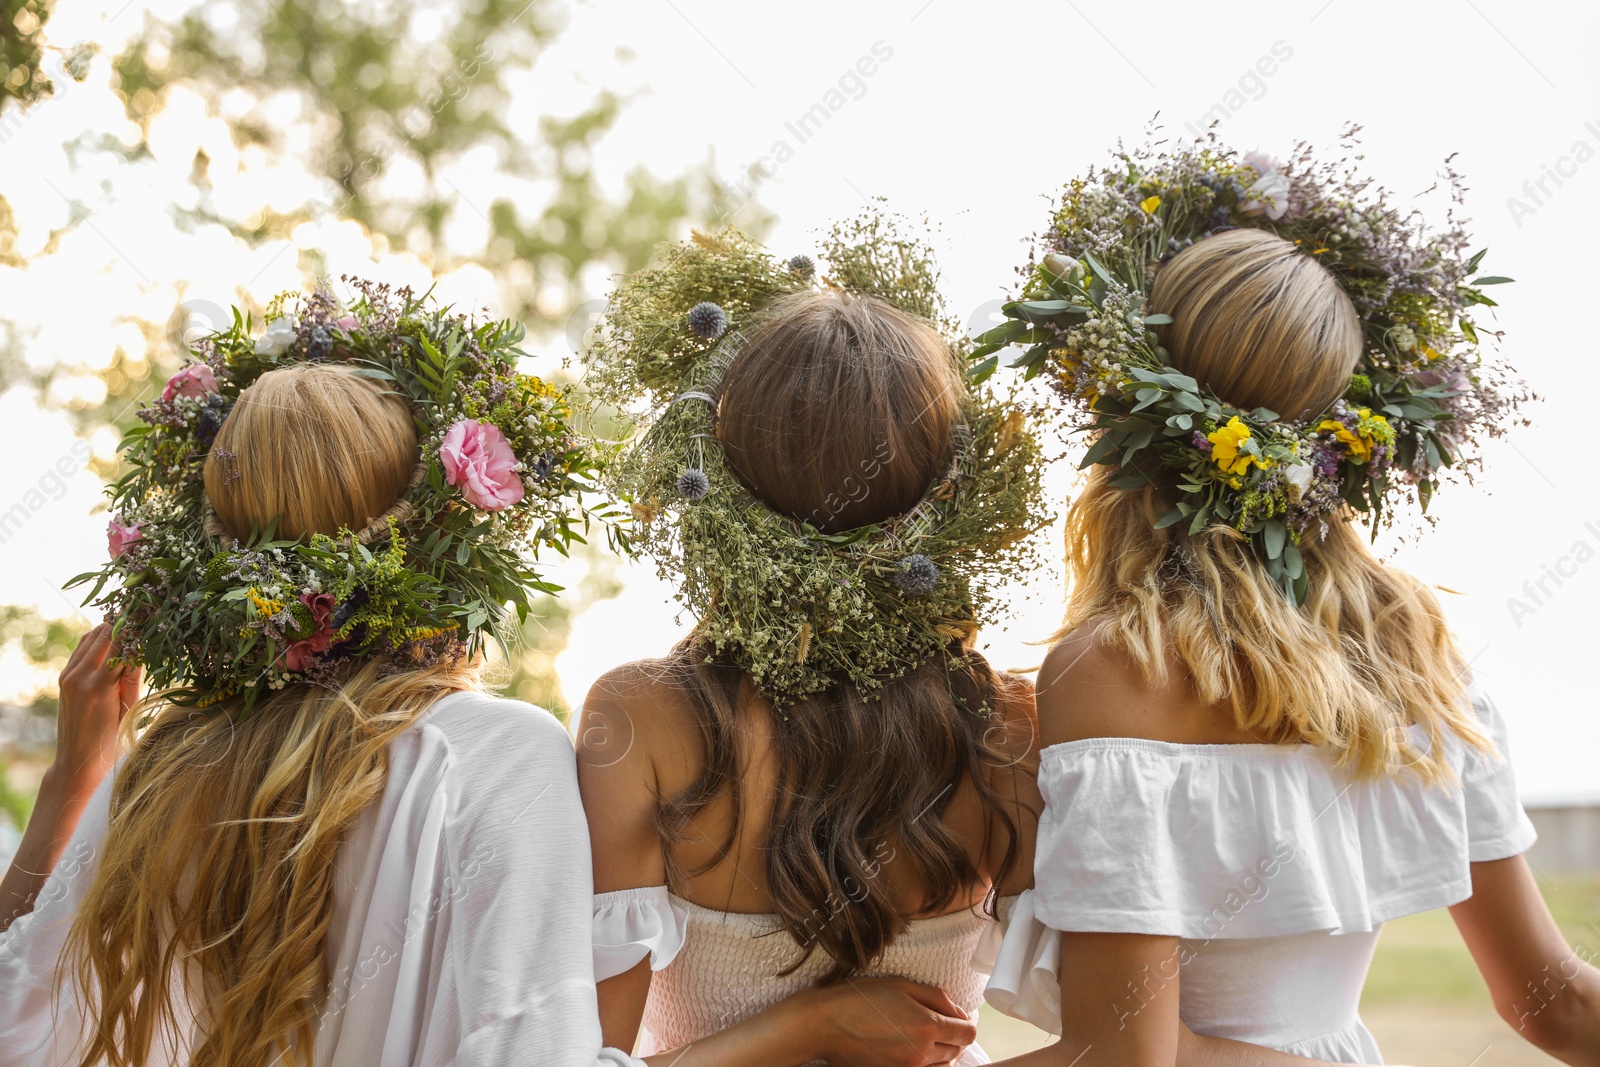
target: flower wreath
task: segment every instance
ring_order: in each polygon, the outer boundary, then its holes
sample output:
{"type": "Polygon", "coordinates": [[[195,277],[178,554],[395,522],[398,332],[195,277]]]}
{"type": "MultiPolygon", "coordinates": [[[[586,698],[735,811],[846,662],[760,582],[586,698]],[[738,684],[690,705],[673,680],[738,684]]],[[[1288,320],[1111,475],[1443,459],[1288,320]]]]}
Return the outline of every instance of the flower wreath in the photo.
{"type": "Polygon", "coordinates": [[[232,326],[193,345],[197,360],[176,373],[120,445],[129,471],[111,486],[110,562],[70,583],[94,583],[88,599],[115,620],[113,655],[120,661],[145,665],[151,685],[179,703],[209,704],[242,693],[248,709],[262,693],[298,681],[329,683],[355,657],[385,656],[399,668],[475,652],[515,613],[525,618],[531,591],[556,591],[537,574],[531,558],[544,546],[563,552],[591,516],[604,517],[581,500],[599,471],[596,456],[571,432],[567,393],[517,369],[523,327],[509,322],[480,322],[401,289],[346,278],[360,296],[347,310],[324,288],[302,297],[284,293],[269,306],[266,332],[254,338],[250,318],[235,310],[232,326]],[[421,461],[400,502],[364,529],[297,540],[279,538],[270,526],[242,542],[226,535],[207,502],[201,473],[220,427],[243,390],[268,370],[302,363],[343,364],[399,393],[412,407],[418,430],[421,461]]]}
{"type": "MultiPolygon", "coordinates": [[[[1046,523],[1039,486],[1040,447],[1018,407],[973,384],[952,443],[952,464],[911,511],[876,524],[833,534],[769,508],[743,486],[728,464],[715,432],[716,399],[722,375],[744,339],[740,333],[777,297],[823,286],[878,297],[939,325],[959,359],[971,347],[941,311],[936,272],[926,243],[901,237],[894,221],[872,214],[834,228],[822,243],[825,277],[807,255],[779,262],[748,237],[731,229],[663,249],[664,263],[623,280],[587,354],[587,385],[597,397],[626,410],[644,407],[648,428],[633,439],[610,472],[611,486],[634,510],[634,543],[656,558],[660,576],[679,585],[679,598],[698,618],[697,632],[712,652],[739,666],[780,706],[845,680],[869,691],[916,668],[976,631],[993,606],[991,589],[1031,563],[1030,533],[1046,523]]],[[[859,485],[869,486],[880,460],[864,462],[859,485]]]]}
{"type": "MultiPolygon", "coordinates": [[[[973,372],[979,379],[994,372],[1001,348],[1028,346],[1011,365],[1046,378],[1080,412],[1081,428],[1097,434],[1081,465],[1107,464],[1121,472],[1112,485],[1132,490],[1161,476],[1177,485],[1177,504],[1157,519],[1158,528],[1184,523],[1191,533],[1220,522],[1248,535],[1256,556],[1294,603],[1303,600],[1307,578],[1297,545],[1326,531],[1327,516],[1345,506],[1368,516],[1374,533],[1413,494],[1424,513],[1445,467],[1475,467],[1481,438],[1503,434],[1529,392],[1477,351],[1482,331],[1464,311],[1494,304],[1481,288],[1512,279],[1474,275],[1485,253],[1467,254],[1468,236],[1452,211],[1445,230],[1429,229],[1418,212],[1403,213],[1342,159],[1317,165],[1303,142],[1285,165],[1257,152],[1241,157],[1211,137],[1195,146],[1117,152],[1115,166],[1068,182],[1046,235],[1047,255],[1029,267],[1020,299],[1004,306],[1008,321],[980,337],[973,372]],[[1290,421],[1265,408],[1241,411],[1172,367],[1154,329],[1172,318],[1148,312],[1146,294],[1160,263],[1216,231],[1252,226],[1286,238],[1327,267],[1350,297],[1364,326],[1364,352],[1341,400],[1308,420],[1290,421]]],[[[1446,169],[1456,204],[1461,200],[1460,176],[1446,169]]]]}

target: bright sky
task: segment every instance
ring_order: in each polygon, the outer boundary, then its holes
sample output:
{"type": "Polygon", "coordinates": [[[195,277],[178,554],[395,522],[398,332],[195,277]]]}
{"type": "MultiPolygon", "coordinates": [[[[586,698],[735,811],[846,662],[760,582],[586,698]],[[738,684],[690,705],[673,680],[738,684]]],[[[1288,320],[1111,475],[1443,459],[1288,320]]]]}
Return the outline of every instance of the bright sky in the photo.
{"type": "MultiPolygon", "coordinates": [[[[1493,447],[1477,487],[1447,487],[1434,502],[1438,525],[1410,543],[1379,542],[1396,563],[1457,592],[1445,601],[1462,643],[1508,719],[1523,790],[1533,800],[1600,795],[1600,699],[1580,674],[1600,633],[1587,601],[1600,592],[1600,504],[1587,458],[1594,400],[1581,373],[1594,359],[1584,315],[1592,302],[1591,206],[1600,190],[1600,76],[1590,54],[1600,19],[1593,5],[1476,0],[1448,5],[1325,0],[1219,9],[1160,0],[1140,5],[963,4],[953,0],[762,5],[707,0],[612,0],[573,8],[568,29],[525,85],[513,113],[532,133],[540,113],[571,113],[603,86],[636,93],[596,160],[609,183],[639,164],[665,176],[710,157],[730,180],[758,161],[772,173],[757,195],[780,219],[772,241],[781,253],[813,251],[815,230],[879,195],[905,214],[928,214],[942,226],[942,257],[952,303],[978,317],[1005,292],[1055,189],[1160,113],[1173,137],[1221,116],[1220,135],[1240,149],[1285,153],[1298,138],[1330,146],[1345,121],[1364,123],[1365,167],[1401,195],[1421,194],[1451,152],[1472,187],[1467,206],[1491,271],[1518,279],[1497,291],[1508,356],[1546,400],[1532,410],[1534,426],[1493,447]],[[801,130],[800,118],[820,103],[830,117],[801,130]]],[[[91,218],[26,275],[0,267],[0,319],[18,322],[38,363],[130,342],[127,309],[158,322],[183,298],[229,304],[240,286],[259,299],[298,283],[292,254],[245,249],[225,234],[182,235],[151,211],[204,143],[216,174],[237,163],[241,182],[289,181],[237,156],[200,100],[183,101],[165,122],[156,158],[138,177],[90,200],[91,218]]],[[[0,466],[0,511],[28,498],[44,502],[0,547],[0,601],[33,601],[65,613],[58,581],[101,557],[103,520],[88,518],[98,487],[76,458],[67,426],[18,394],[0,397],[0,419],[15,456],[0,466]]],[[[102,59],[83,90],[42,106],[0,150],[0,189],[24,221],[23,248],[35,248],[68,219],[62,191],[92,189],[52,148],[84,127],[115,131],[123,121],[91,87],[105,74],[102,59]]],[[[626,565],[627,592],[583,615],[559,664],[567,697],[577,704],[593,677],[618,661],[665,651],[686,626],[647,563],[626,565]]],[[[1010,618],[986,636],[999,666],[1032,666],[1060,610],[1060,573],[1018,576],[1010,618]]],[[[427,268],[403,256],[380,257],[356,226],[317,225],[296,234],[295,243],[327,251],[330,267],[420,281],[427,268]]],[[[108,21],[119,5],[61,0],[57,41],[131,33],[141,5],[108,21]]],[[[478,269],[448,279],[450,296],[495,307],[497,283],[478,269]]],[[[464,196],[489,195],[462,177],[464,196]]],[[[0,689],[16,667],[0,661],[0,689]]]]}

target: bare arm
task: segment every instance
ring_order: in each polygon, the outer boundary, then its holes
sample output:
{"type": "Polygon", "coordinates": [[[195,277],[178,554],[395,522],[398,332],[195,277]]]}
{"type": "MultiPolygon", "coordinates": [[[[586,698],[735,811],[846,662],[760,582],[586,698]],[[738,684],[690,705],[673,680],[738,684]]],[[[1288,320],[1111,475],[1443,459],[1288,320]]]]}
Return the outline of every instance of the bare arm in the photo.
{"type": "Polygon", "coordinates": [[[1471,865],[1473,896],[1449,910],[1487,985],[1499,1015],[1531,1043],[1565,1063],[1587,1067],[1600,1066],[1600,972],[1569,946],[1546,907],[1525,859],[1519,856],[1471,865]]]}
{"type": "MultiPolygon", "coordinates": [[[[693,1044],[648,1058],[647,1063],[669,1067],[783,1067],[825,1058],[839,1067],[920,1067],[951,1062],[976,1036],[976,1028],[941,991],[899,980],[855,979],[827,987],[810,989],[693,1044]]],[[[586,700],[577,735],[579,784],[590,829],[596,893],[666,883],[666,866],[655,822],[657,795],[656,752],[676,752],[676,747],[651,737],[652,721],[638,709],[649,705],[628,698],[636,683],[618,671],[599,679],[586,700]]],[[[597,983],[602,1035],[608,1048],[632,1049],[637,1039],[653,976],[647,958],[628,971],[597,983]]]]}
{"type": "Polygon", "coordinates": [[[118,728],[129,707],[138,700],[140,671],[107,666],[110,626],[103,623],[81,639],[60,678],[56,756],[41,783],[38,798],[15,857],[0,884],[0,930],[7,929],[14,920],[29,913],[77,827],[81,815],[116,758],[118,728]]]}
{"type": "Polygon", "coordinates": [[[1326,1063],[1245,1043],[1193,1034],[1179,1019],[1180,988],[1178,938],[1141,935],[1063,933],[1061,959],[1073,961],[1061,976],[1062,1039],[1054,1045],[996,1065],[1000,1067],[1273,1067],[1332,1067],[1326,1063]]]}

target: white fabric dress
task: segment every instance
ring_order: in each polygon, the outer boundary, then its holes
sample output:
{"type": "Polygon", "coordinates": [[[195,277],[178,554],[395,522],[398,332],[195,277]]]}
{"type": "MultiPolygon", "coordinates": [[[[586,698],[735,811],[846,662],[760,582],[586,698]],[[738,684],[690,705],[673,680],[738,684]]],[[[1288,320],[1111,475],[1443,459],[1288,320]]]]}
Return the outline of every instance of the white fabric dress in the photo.
{"type": "MultiPolygon", "coordinates": [[[[330,992],[314,1052],[316,1067],[497,1067],[589,1067],[637,1063],[621,1053],[601,1049],[589,934],[592,879],[586,823],[579,803],[573,748],[561,724],[536,707],[475,692],[443,697],[389,747],[389,774],[382,798],[364,811],[334,861],[339,872],[329,944],[330,992]]],[[[0,935],[0,1067],[51,1067],[78,1062],[69,1054],[84,1028],[70,984],[58,989],[54,973],[71,920],[90,878],[107,827],[110,777],[95,795],[33,912],[0,935]]],[[[180,1046],[157,1064],[185,1063],[192,1033],[187,1023],[176,1037],[180,1046]]]]}
{"type": "MultiPolygon", "coordinates": [[[[980,946],[976,963],[992,974],[986,996],[997,1009],[1060,1034],[1058,977],[1062,968],[1058,930],[1179,936],[1180,1015],[1190,1030],[1335,1062],[1382,1063],[1378,1047],[1358,1016],[1359,998],[1380,929],[1388,919],[1458,903],[1471,895],[1469,863],[1510,857],[1528,849],[1536,835],[1519,802],[1510,762],[1481,754],[1450,737],[1448,757],[1462,779],[1457,789],[1430,788],[1411,777],[1356,779],[1335,768],[1323,750],[1306,745],[1187,745],[1127,738],[1098,738],[1050,746],[1042,754],[1039,781],[1045,801],[1035,861],[1035,888],[1021,896],[980,946]]],[[[1468,696],[1501,755],[1506,753],[1505,727],[1489,699],[1474,688],[1468,696]]],[[[1151,974],[1119,1004],[1130,1013],[1161,988],[1163,975],[1151,974]]]]}
{"type": "MultiPolygon", "coordinates": [[[[597,894],[594,899],[595,974],[598,981],[625,972],[649,954],[653,973],[638,1049],[640,1056],[673,1049],[718,1032],[816,983],[830,967],[826,955],[819,950],[787,977],[778,974],[800,955],[799,945],[774,916],[730,913],[704,908],[670,894],[665,885],[597,894]]],[[[984,978],[971,964],[982,933],[996,924],[979,910],[967,910],[911,922],[866,976],[907,978],[943,989],[974,1020],[983,1000],[984,978]]],[[[991,1062],[978,1045],[970,1045],[956,1062],[961,1067],[991,1062]]]]}

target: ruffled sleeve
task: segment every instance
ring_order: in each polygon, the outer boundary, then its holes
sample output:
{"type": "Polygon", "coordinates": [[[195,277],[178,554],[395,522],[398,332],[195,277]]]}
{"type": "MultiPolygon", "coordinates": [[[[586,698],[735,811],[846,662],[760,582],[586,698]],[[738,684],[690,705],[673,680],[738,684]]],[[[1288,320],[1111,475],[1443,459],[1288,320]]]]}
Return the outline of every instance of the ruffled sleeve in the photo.
{"type": "Polygon", "coordinates": [[[984,998],[999,1011],[1056,1035],[1061,1033],[1059,977],[1060,971],[1060,933],[1039,921],[1034,910],[1034,890],[1028,890],[1015,897],[1002,898],[999,903],[999,923],[986,925],[971,959],[974,970],[990,976],[984,998]]]}
{"type": "Polygon", "coordinates": [[[1535,842],[1537,834],[1521,803],[1509,754],[1506,726],[1491,698],[1475,686],[1468,693],[1485,733],[1494,744],[1497,756],[1469,749],[1464,753],[1461,778],[1466,810],[1470,861],[1475,862],[1498,860],[1523,853],[1535,842]]]}
{"type": "Polygon", "coordinates": [[[601,981],[630,970],[648,955],[652,970],[660,970],[669,965],[683,945],[688,919],[688,910],[672,899],[665,886],[651,886],[595,894],[593,910],[593,945],[595,980],[601,981]]]}

